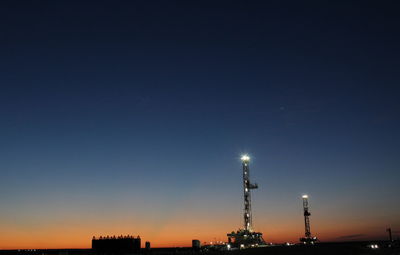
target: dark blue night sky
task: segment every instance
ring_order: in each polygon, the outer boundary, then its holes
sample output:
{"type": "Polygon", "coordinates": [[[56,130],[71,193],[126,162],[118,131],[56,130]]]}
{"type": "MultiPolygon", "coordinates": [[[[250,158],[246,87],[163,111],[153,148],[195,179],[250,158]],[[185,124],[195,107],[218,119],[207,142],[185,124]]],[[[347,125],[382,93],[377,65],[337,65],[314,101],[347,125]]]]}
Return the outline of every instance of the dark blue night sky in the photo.
{"type": "Polygon", "coordinates": [[[186,215],[224,224],[211,230],[186,222],[180,225],[191,241],[191,228],[203,239],[218,237],[225,238],[226,233],[241,225],[241,188],[240,155],[248,152],[252,157],[252,175],[261,187],[254,195],[255,227],[266,234],[266,240],[287,241],[280,230],[285,228],[289,239],[297,238],[302,232],[299,196],[309,192],[319,236],[331,240],[345,235],[360,234],[370,239],[389,225],[400,228],[399,185],[400,97],[400,8],[396,1],[78,1],[5,1],[0,4],[0,156],[0,224],[3,232],[9,232],[10,239],[0,238],[0,248],[85,246],[89,236],[124,230],[125,225],[138,230],[158,245],[178,244],[183,237],[167,235],[158,226],[177,223],[176,215],[186,215]],[[48,241],[48,236],[60,232],[60,222],[67,222],[80,236],[74,239],[64,230],[63,241],[48,241]],[[143,227],[133,218],[126,224],[106,218],[116,210],[121,218],[139,214],[143,227]],[[38,234],[31,242],[16,241],[23,235],[38,234]],[[77,222],[77,215],[90,223],[82,228],[77,222]],[[282,226],[280,220],[294,223],[282,226]],[[104,228],[93,228],[102,221],[104,228]],[[231,211],[222,217],[223,208],[231,211]]]}

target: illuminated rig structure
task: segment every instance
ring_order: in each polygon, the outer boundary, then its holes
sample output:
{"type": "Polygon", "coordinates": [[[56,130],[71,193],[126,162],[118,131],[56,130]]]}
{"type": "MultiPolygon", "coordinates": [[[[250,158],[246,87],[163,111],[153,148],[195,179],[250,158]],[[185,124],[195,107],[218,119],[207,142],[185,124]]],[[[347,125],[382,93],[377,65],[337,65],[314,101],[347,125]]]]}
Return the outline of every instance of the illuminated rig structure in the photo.
{"type": "Polygon", "coordinates": [[[249,166],[250,158],[248,155],[244,155],[241,157],[243,172],[243,178],[244,200],[244,228],[240,229],[236,232],[232,231],[233,232],[227,234],[228,238],[228,247],[247,248],[251,247],[255,247],[266,244],[262,237],[262,233],[253,231],[252,221],[251,202],[251,190],[256,188],[257,190],[258,186],[255,182],[253,185],[250,181],[249,166]]]}
{"type": "Polygon", "coordinates": [[[309,216],[312,214],[309,212],[308,201],[308,195],[304,195],[302,196],[303,204],[304,217],[305,227],[305,236],[299,239],[304,244],[313,244],[319,240],[315,237],[313,237],[311,236],[310,225],[310,221],[309,216]]]}

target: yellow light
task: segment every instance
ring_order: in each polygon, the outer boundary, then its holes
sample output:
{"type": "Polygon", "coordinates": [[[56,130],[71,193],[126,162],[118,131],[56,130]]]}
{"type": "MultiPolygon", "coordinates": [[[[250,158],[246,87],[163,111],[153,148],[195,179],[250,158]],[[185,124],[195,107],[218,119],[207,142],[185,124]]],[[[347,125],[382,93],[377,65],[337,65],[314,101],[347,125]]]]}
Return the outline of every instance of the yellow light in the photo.
{"type": "Polygon", "coordinates": [[[302,198],[304,198],[304,199],[309,197],[307,196],[309,195],[303,195],[302,198]]]}

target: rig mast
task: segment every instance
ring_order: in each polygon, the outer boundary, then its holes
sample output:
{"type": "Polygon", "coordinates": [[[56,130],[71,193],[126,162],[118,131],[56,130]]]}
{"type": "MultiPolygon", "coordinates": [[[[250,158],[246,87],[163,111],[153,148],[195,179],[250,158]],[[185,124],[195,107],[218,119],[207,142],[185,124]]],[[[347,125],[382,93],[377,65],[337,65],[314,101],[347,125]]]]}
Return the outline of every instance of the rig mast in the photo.
{"type": "Polygon", "coordinates": [[[311,238],[310,224],[309,220],[309,216],[311,215],[308,208],[308,197],[307,195],[303,195],[302,197],[303,201],[304,219],[305,225],[305,237],[307,238],[311,238]]]}
{"type": "Polygon", "coordinates": [[[303,204],[304,217],[305,229],[305,236],[301,238],[299,240],[305,244],[314,244],[317,240],[317,238],[311,236],[310,225],[310,221],[309,216],[312,214],[309,212],[308,199],[308,195],[304,195],[302,196],[303,204]]]}
{"type": "Polygon", "coordinates": [[[242,163],[243,177],[244,206],[244,228],[240,229],[236,232],[232,231],[233,232],[227,234],[229,244],[237,247],[242,248],[256,247],[261,245],[265,245],[265,242],[262,237],[262,233],[253,231],[252,219],[251,204],[251,189],[257,189],[258,185],[250,182],[249,166],[250,158],[248,155],[243,155],[241,158],[242,163]]]}
{"type": "Polygon", "coordinates": [[[242,160],[243,176],[243,180],[244,202],[244,230],[252,232],[253,231],[252,222],[251,201],[251,189],[257,189],[259,185],[255,184],[250,183],[249,164],[249,160],[250,160],[249,156],[245,155],[240,159],[242,160]]]}

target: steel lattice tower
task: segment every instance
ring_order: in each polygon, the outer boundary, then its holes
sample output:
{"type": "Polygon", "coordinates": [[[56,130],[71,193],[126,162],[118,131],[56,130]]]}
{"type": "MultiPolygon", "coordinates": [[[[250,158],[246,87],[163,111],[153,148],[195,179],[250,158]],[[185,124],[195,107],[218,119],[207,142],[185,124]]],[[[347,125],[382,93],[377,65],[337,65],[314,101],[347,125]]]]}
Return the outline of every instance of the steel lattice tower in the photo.
{"type": "Polygon", "coordinates": [[[250,181],[250,176],[249,167],[250,157],[247,155],[243,155],[241,158],[242,163],[243,175],[243,180],[244,202],[244,228],[239,230],[235,232],[233,231],[227,234],[229,247],[232,245],[232,247],[240,248],[241,249],[254,247],[258,247],[261,245],[266,245],[261,232],[254,232],[252,222],[251,199],[251,190],[259,187],[256,183],[252,184],[250,181]]]}
{"type": "Polygon", "coordinates": [[[309,211],[308,204],[308,196],[306,195],[304,195],[302,196],[303,200],[304,218],[305,226],[305,237],[307,238],[311,238],[310,224],[309,217],[311,215],[309,211]]]}
{"type": "Polygon", "coordinates": [[[249,165],[250,157],[246,155],[245,155],[240,159],[242,160],[243,174],[243,178],[244,200],[244,230],[252,232],[253,230],[252,222],[251,201],[251,189],[257,189],[259,185],[255,184],[252,184],[250,181],[249,165]]]}
{"type": "Polygon", "coordinates": [[[302,196],[303,204],[304,217],[305,229],[305,236],[301,238],[299,240],[305,244],[315,244],[313,243],[320,241],[316,238],[318,237],[313,237],[311,236],[310,225],[310,221],[309,217],[311,214],[309,211],[308,199],[308,195],[304,195],[302,196]]]}

